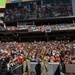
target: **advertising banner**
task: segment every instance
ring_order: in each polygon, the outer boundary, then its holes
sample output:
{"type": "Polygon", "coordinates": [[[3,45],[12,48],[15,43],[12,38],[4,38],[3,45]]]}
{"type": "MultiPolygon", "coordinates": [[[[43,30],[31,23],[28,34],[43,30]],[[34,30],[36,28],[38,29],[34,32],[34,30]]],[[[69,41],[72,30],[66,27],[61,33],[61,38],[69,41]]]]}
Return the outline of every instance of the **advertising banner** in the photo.
{"type": "Polygon", "coordinates": [[[0,0],[0,8],[5,8],[6,0],[0,0]]]}

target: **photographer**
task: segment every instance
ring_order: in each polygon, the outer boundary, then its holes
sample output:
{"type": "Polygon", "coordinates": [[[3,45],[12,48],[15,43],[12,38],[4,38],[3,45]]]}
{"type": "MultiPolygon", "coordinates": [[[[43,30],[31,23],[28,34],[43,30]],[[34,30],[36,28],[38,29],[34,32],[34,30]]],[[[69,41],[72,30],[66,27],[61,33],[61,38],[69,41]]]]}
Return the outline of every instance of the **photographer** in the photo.
{"type": "Polygon", "coordinates": [[[0,59],[0,75],[6,75],[7,73],[7,63],[5,58],[1,58],[3,59],[0,59]]]}

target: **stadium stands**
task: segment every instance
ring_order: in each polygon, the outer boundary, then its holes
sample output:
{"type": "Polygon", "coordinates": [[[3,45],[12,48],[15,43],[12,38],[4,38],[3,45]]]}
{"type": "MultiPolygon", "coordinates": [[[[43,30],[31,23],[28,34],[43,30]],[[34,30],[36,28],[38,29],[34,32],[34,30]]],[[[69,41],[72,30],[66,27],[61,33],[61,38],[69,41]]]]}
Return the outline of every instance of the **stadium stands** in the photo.
{"type": "MultiPolygon", "coordinates": [[[[27,2],[29,3],[23,2],[22,5],[20,3],[16,3],[10,4],[8,2],[5,11],[5,15],[1,11],[0,16],[0,67],[0,73],[5,72],[11,68],[14,69],[17,67],[23,64],[23,57],[25,52],[29,52],[31,53],[30,60],[32,62],[42,61],[41,59],[41,55],[43,54],[47,54],[48,58],[48,62],[53,64],[54,63],[60,63],[60,72],[66,74],[66,71],[70,74],[70,70],[68,69],[70,63],[72,67],[75,63],[75,17],[73,16],[72,9],[71,0],[66,0],[66,3],[65,0],[60,0],[60,2],[53,0],[51,0],[51,5],[47,3],[43,0],[43,4],[38,2],[36,4],[33,2],[27,2]],[[31,9],[33,8],[34,6],[35,13],[33,14],[31,9]],[[65,65],[68,65],[67,67],[65,68],[65,65]],[[67,68],[67,69],[68,70],[64,70],[66,69],[67,68]],[[10,7],[8,6],[11,5],[10,7]],[[5,64],[5,68],[4,66],[5,64]],[[27,6],[24,6],[25,5],[27,6]],[[14,6],[16,7],[13,7],[14,6]],[[15,21],[12,21],[13,20],[15,21]]],[[[21,68],[23,69],[22,65],[19,72],[23,72],[21,70],[21,68]]],[[[6,74],[4,73],[3,73],[4,75],[6,74]]],[[[74,73],[74,70],[73,71],[74,73]]]]}

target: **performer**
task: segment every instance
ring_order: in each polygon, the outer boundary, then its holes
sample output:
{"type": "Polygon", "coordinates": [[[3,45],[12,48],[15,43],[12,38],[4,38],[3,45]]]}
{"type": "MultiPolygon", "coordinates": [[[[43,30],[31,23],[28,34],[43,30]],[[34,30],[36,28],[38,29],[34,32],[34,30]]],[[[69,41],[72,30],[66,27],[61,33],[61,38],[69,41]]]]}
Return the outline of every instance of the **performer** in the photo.
{"type": "Polygon", "coordinates": [[[46,75],[49,75],[48,72],[49,67],[48,62],[48,58],[47,54],[42,54],[41,57],[41,75],[43,75],[44,66],[46,70],[46,75]]]}
{"type": "Polygon", "coordinates": [[[26,66],[28,69],[28,75],[30,75],[30,55],[31,57],[30,52],[25,51],[27,52],[24,53],[23,62],[23,75],[26,75],[26,66]]]}

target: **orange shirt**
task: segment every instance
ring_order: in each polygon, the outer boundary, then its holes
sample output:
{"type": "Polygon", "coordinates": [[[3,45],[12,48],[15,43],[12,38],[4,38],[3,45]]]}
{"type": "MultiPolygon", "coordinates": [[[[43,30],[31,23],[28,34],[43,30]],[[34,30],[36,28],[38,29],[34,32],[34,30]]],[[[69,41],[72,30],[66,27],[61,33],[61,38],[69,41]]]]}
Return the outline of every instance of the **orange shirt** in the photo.
{"type": "Polygon", "coordinates": [[[56,57],[55,61],[58,62],[60,62],[60,57],[56,57]]]}
{"type": "Polygon", "coordinates": [[[55,61],[55,57],[51,57],[50,60],[51,61],[55,62],[53,61],[55,61]]]}
{"type": "Polygon", "coordinates": [[[24,47],[22,45],[21,50],[24,50],[24,47]]]}

